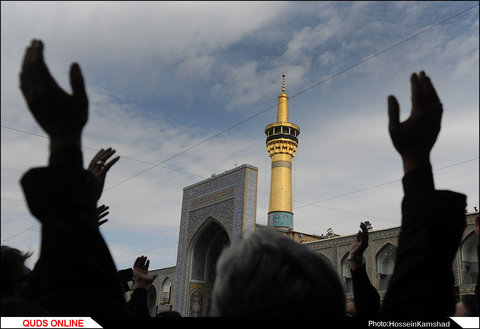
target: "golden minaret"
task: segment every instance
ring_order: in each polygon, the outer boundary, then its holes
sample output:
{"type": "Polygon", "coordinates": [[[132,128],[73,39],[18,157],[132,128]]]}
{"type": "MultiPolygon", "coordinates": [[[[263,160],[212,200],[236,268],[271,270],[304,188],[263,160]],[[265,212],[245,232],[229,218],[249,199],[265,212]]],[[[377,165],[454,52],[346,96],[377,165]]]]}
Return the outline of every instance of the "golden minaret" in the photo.
{"type": "Polygon", "coordinates": [[[288,96],[285,92],[285,73],[282,76],[282,93],[278,96],[277,115],[277,121],[266,126],[265,131],[267,136],[266,141],[267,150],[271,159],[271,177],[270,194],[268,218],[268,225],[272,226],[284,231],[293,230],[292,191],[292,164],[298,145],[298,137],[300,130],[298,126],[289,122],[288,100],[288,96]]]}

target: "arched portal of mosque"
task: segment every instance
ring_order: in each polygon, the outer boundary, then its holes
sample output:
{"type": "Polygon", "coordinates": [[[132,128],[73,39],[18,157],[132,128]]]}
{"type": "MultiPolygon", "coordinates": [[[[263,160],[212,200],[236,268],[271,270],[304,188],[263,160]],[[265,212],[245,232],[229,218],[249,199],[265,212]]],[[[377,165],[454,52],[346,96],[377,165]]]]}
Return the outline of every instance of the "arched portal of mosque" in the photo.
{"type": "Polygon", "coordinates": [[[387,290],[388,284],[392,275],[393,275],[396,258],[397,247],[389,243],[388,243],[383,247],[381,248],[376,257],[377,268],[378,284],[378,290],[384,291],[387,290]]]}
{"type": "Polygon", "coordinates": [[[178,311],[182,316],[195,317],[208,316],[210,309],[210,299],[216,274],[215,270],[217,261],[222,251],[226,246],[238,244],[247,235],[255,230],[256,216],[257,168],[249,165],[243,165],[200,182],[184,188],[183,194],[182,211],[179,236],[175,282],[173,284],[173,310],[178,311]]]}
{"type": "Polygon", "coordinates": [[[475,236],[473,231],[463,240],[460,248],[462,265],[463,281],[464,284],[477,284],[478,282],[479,264],[478,259],[478,250],[477,243],[478,245],[478,240],[475,236]]]}
{"type": "Polygon", "coordinates": [[[204,224],[204,226],[198,230],[196,235],[192,240],[192,244],[189,252],[191,259],[190,277],[189,284],[188,316],[193,317],[204,316],[210,313],[211,294],[216,274],[215,270],[217,261],[224,248],[230,246],[230,240],[226,231],[216,220],[210,217],[204,224]]]}

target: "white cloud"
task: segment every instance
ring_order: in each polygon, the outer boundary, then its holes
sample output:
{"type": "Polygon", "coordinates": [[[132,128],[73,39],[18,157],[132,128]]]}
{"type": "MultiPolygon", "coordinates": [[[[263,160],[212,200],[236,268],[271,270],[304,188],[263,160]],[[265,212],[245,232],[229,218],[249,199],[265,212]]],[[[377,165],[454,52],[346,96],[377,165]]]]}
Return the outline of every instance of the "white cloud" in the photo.
{"type": "MultiPolygon", "coordinates": [[[[109,221],[101,229],[120,268],[131,266],[134,258],[144,252],[151,260],[151,268],[175,265],[183,187],[244,163],[259,166],[257,223],[266,224],[271,163],[265,151],[263,127],[276,119],[274,109],[148,171],[141,172],[241,120],[243,113],[254,113],[275,105],[281,86],[281,74],[286,73],[287,93],[291,96],[424,28],[446,14],[432,11],[439,3],[321,3],[159,2],[82,3],[78,2],[2,3],[2,125],[44,135],[28,111],[18,88],[18,73],[24,50],[32,37],[43,38],[47,62],[55,78],[68,90],[68,67],[71,61],[79,61],[85,76],[90,100],[90,120],[85,130],[84,146],[96,149],[111,146],[123,157],[110,171],[101,201],[111,207],[109,221]],[[207,125],[187,123],[188,116],[195,114],[211,118],[207,125]]],[[[435,169],[478,157],[478,21],[468,20],[477,31],[459,29],[454,33],[442,26],[296,97],[290,101],[291,120],[301,127],[300,144],[294,163],[294,207],[326,199],[330,200],[295,210],[295,228],[306,233],[324,233],[330,226],[336,233],[349,234],[358,230],[358,223],[367,215],[376,228],[394,226],[400,215],[401,183],[396,182],[402,175],[400,159],[391,145],[386,128],[386,95],[396,94],[402,107],[402,119],[407,117],[410,105],[409,74],[424,68],[431,75],[445,108],[443,128],[432,157],[435,169]]],[[[21,249],[38,249],[39,227],[23,202],[7,200],[24,198],[17,181],[29,167],[46,165],[48,156],[48,143],[46,139],[2,128],[2,240],[31,227],[23,233],[5,241],[21,249]]],[[[439,186],[463,191],[469,195],[470,205],[478,207],[478,160],[435,172],[439,186]]],[[[95,151],[84,148],[84,164],[88,164],[95,151]]]]}

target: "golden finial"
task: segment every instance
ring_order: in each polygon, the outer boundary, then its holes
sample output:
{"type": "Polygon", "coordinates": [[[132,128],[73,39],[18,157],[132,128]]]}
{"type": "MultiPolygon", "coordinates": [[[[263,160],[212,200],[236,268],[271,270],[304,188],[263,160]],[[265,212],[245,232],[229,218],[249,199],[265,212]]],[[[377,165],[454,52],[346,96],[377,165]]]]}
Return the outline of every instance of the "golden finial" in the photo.
{"type": "Polygon", "coordinates": [[[282,92],[285,92],[285,74],[282,74],[282,92]]]}

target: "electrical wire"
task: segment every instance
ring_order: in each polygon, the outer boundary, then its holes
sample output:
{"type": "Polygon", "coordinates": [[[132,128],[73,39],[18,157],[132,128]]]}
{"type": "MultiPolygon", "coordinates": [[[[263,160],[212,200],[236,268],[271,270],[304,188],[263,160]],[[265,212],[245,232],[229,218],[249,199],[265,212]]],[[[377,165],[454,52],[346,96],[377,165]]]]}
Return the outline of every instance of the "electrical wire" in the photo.
{"type": "MultiPolygon", "coordinates": [[[[129,157],[121,156],[123,158],[151,165],[152,166],[130,177],[115,184],[104,191],[110,190],[156,167],[160,167],[166,169],[175,171],[186,174],[204,178],[202,176],[163,166],[160,165],[203,144],[219,136],[220,135],[241,125],[276,107],[277,103],[229,127],[224,129],[217,133],[181,151],[158,163],[154,164],[129,157]]],[[[436,27],[478,6],[478,3],[429,27],[391,46],[353,65],[291,96],[288,99],[293,99],[326,82],[337,77],[342,74],[347,72],[360,65],[389,51],[394,48],[399,46],[436,27]]],[[[320,200],[312,203],[308,203],[300,201],[295,201],[306,204],[294,209],[298,209],[309,206],[315,206],[319,203],[357,193],[397,182],[400,180],[395,180],[362,189],[320,200]]],[[[43,138],[48,138],[38,134],[25,131],[2,124],[1,127],[43,138]]],[[[438,170],[443,169],[479,159],[477,158],[435,169],[438,170]]],[[[5,241],[33,228],[36,224],[3,240],[5,241]]],[[[348,211],[320,206],[320,207],[338,211],[348,212],[348,211]]],[[[83,148],[98,151],[97,149],[87,147],[83,146],[83,148]]],[[[365,215],[349,212],[363,217],[367,217],[365,215]]],[[[374,218],[373,215],[368,217],[374,218]]],[[[380,219],[380,217],[375,217],[380,219]]]]}
{"type": "MultiPolygon", "coordinates": [[[[331,200],[358,193],[380,187],[394,183],[400,182],[401,179],[394,180],[371,186],[357,190],[346,193],[340,194],[317,201],[313,202],[306,202],[298,200],[291,200],[298,203],[303,203],[303,205],[293,209],[296,210],[310,206],[314,206],[330,210],[356,215],[362,217],[371,218],[398,223],[398,220],[363,214],[341,209],[323,206],[317,205],[320,203],[331,200]]],[[[432,170],[437,171],[468,163],[479,159],[479,157],[467,160],[453,164],[448,165],[438,168],[432,170]]],[[[39,224],[36,224],[24,230],[6,238],[2,242],[21,234],[32,229],[39,224]]],[[[23,201],[25,200],[13,199],[1,198],[1,200],[14,201],[23,201]]],[[[258,193],[270,196],[270,193],[261,191],[257,191],[258,193]]],[[[262,216],[260,219],[266,218],[266,216],[262,216]]]]}
{"type": "MultiPolygon", "coordinates": [[[[427,32],[472,9],[480,5],[476,4],[437,23],[381,51],[347,68],[293,95],[288,97],[290,100],[301,95],[314,88],[319,86],[328,81],[335,78],[344,73],[349,71],[362,64],[387,52],[392,49],[401,45],[413,39],[422,34],[427,32]]],[[[154,168],[159,166],[166,169],[182,172],[171,168],[160,166],[160,165],[205,143],[243,124],[276,107],[277,103],[231,126],[226,128],[215,134],[169,157],[156,164],[151,164],[151,167],[145,169],[105,189],[106,192],[124,183],[149,171],[154,168]]],[[[2,124],[2,127],[42,137],[46,137],[40,135],[28,132],[22,131],[18,129],[9,127],[2,124]]],[[[132,158],[128,159],[138,161],[132,158]]],[[[193,175],[201,177],[201,176],[194,174],[193,175]]]]}
{"type": "MultiPolygon", "coordinates": [[[[153,163],[131,157],[120,155],[121,158],[150,165],[157,166],[161,168],[185,174],[202,178],[206,178],[203,176],[201,176],[197,174],[188,172],[173,168],[164,166],[160,166],[153,163]]],[[[1,124],[1,127],[4,128],[14,131],[39,137],[43,138],[48,139],[48,136],[38,134],[27,131],[1,124]]],[[[96,148],[85,146],[82,145],[82,148],[98,152],[100,150],[96,148]]]]}
{"type": "MultiPolygon", "coordinates": [[[[423,34],[472,9],[480,5],[476,4],[433,25],[389,47],[357,63],[315,84],[289,97],[290,100],[301,95],[314,88],[319,86],[328,81],[337,77],[342,74],[351,70],[356,67],[381,55],[389,51],[394,48],[399,46],[423,34]]],[[[224,129],[217,133],[185,149],[156,164],[151,167],[141,171],[134,175],[117,183],[105,190],[110,190],[124,183],[149,171],[157,166],[166,162],[199,146],[223,134],[228,131],[241,125],[278,106],[275,104],[229,127],[224,129]]]]}

